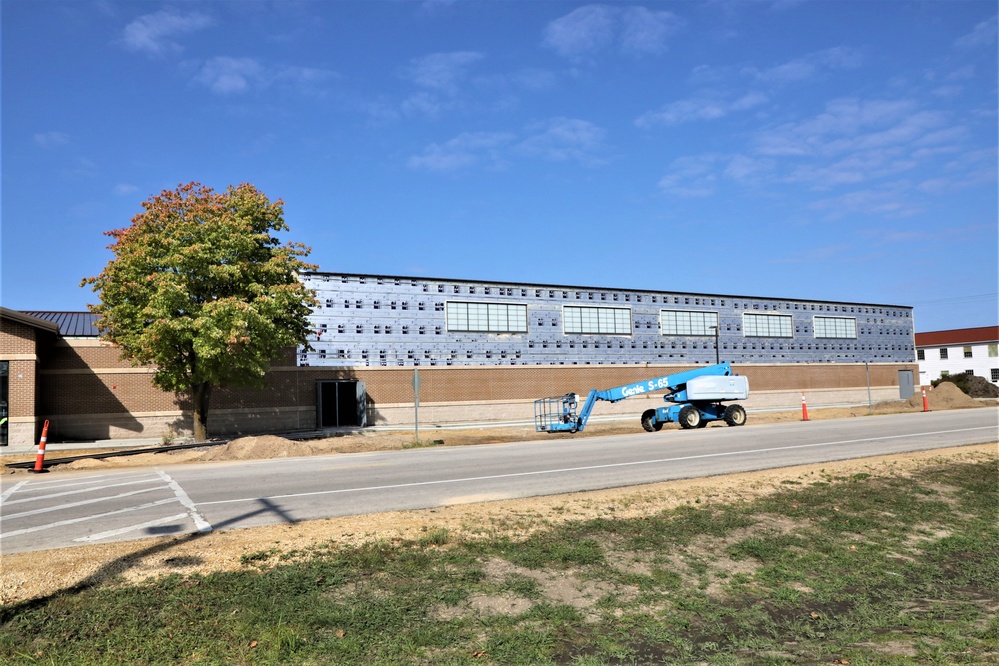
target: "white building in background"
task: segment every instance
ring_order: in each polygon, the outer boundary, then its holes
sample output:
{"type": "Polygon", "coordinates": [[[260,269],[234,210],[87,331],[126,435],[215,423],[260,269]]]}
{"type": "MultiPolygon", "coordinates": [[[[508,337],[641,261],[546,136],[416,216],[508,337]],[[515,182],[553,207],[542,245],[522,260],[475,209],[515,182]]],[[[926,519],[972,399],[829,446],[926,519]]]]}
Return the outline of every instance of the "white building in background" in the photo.
{"type": "Polygon", "coordinates": [[[920,374],[919,384],[925,386],[944,375],[954,375],[963,373],[977,375],[999,386],[999,326],[983,327],[916,333],[915,342],[920,374]]]}

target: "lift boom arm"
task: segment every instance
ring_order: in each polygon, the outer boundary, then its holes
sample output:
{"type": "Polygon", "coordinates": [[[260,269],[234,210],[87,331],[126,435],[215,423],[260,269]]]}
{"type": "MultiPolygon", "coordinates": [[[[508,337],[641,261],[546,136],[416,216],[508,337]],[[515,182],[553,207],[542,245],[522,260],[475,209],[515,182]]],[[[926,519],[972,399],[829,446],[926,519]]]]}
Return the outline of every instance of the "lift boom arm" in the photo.
{"type": "Polygon", "coordinates": [[[558,398],[550,398],[536,401],[536,420],[539,424],[539,429],[550,431],[571,431],[583,430],[597,401],[617,402],[637,395],[641,395],[665,389],[671,393],[664,398],[671,402],[687,402],[686,385],[693,378],[707,376],[732,376],[731,366],[728,362],[633,383],[600,391],[594,389],[590,391],[584,404],[577,416],[574,412],[575,397],[571,394],[558,398]],[[557,413],[546,409],[551,405],[539,405],[539,403],[552,403],[561,401],[561,413],[558,419],[548,418],[557,413]]]}

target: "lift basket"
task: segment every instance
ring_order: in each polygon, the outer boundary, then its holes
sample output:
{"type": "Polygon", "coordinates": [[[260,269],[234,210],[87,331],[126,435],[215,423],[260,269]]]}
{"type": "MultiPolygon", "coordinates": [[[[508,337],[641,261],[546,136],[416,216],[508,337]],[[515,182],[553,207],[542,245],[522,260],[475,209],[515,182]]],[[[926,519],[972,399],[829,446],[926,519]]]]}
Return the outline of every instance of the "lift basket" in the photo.
{"type": "Polygon", "coordinates": [[[578,401],[576,395],[571,393],[566,395],[539,399],[534,402],[535,408],[535,421],[536,431],[541,432],[568,430],[567,424],[575,425],[579,420],[576,412],[578,401]]]}

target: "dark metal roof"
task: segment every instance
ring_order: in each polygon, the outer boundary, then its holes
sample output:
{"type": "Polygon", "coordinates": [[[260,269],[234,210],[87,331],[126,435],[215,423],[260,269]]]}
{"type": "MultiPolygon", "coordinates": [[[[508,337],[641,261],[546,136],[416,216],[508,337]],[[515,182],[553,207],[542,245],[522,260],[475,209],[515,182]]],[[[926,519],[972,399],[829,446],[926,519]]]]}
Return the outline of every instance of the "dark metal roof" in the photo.
{"type": "Polygon", "coordinates": [[[100,334],[95,324],[97,316],[88,312],[55,312],[21,311],[27,315],[54,323],[58,326],[60,335],[67,337],[96,337],[100,334]]]}
{"type": "Polygon", "coordinates": [[[14,321],[29,326],[56,333],[58,332],[58,327],[55,323],[30,316],[26,313],[13,310],[0,306],[0,318],[14,321]]]}

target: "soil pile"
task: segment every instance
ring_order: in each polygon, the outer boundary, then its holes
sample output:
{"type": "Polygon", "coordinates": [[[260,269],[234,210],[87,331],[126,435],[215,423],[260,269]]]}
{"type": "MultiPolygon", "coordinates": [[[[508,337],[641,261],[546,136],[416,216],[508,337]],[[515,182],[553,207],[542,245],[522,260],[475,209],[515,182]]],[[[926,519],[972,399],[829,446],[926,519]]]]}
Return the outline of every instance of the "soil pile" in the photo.
{"type": "Polygon", "coordinates": [[[942,381],[938,387],[947,384],[955,384],[963,391],[973,398],[995,398],[999,397],[999,387],[989,382],[983,377],[975,375],[960,375],[962,376],[950,377],[946,381],[942,381]]]}
{"type": "Polygon", "coordinates": [[[238,438],[222,445],[211,448],[198,457],[199,461],[238,460],[251,460],[269,458],[283,458],[311,454],[309,443],[296,442],[278,436],[268,435],[238,438]]]}
{"type": "MultiPolygon", "coordinates": [[[[939,410],[981,407],[976,400],[962,391],[954,384],[950,382],[942,382],[938,387],[925,390],[930,410],[939,410]]],[[[922,393],[917,393],[906,401],[909,406],[922,408],[922,393]]]]}

